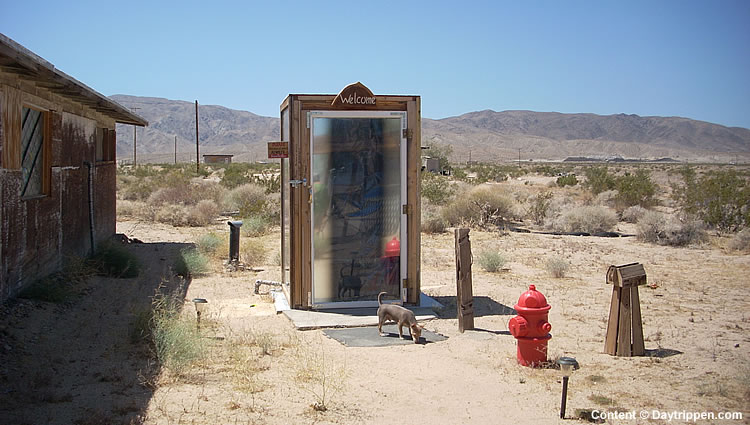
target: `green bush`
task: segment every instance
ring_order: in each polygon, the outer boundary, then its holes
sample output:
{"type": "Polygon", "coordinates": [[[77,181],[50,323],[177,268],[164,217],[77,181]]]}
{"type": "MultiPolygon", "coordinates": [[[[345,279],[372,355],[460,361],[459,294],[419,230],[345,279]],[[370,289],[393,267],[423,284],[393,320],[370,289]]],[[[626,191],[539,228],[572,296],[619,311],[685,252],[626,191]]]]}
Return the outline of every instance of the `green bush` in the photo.
{"type": "Polygon", "coordinates": [[[698,178],[694,170],[688,166],[681,170],[683,185],[673,185],[673,197],[680,205],[682,212],[697,217],[709,226],[714,227],[722,231],[735,231],[740,228],[750,226],[750,185],[746,176],[741,176],[734,170],[724,170],[713,172],[698,178]]]}
{"type": "Polygon", "coordinates": [[[73,292],[71,287],[58,276],[52,275],[36,281],[22,290],[18,295],[19,298],[35,300],[53,303],[60,303],[66,300],[73,292]]]}
{"type": "Polygon", "coordinates": [[[514,200],[497,187],[491,186],[478,186],[473,189],[463,196],[457,198],[441,210],[443,217],[449,225],[454,226],[463,225],[480,228],[493,229],[514,217],[514,200]]]}
{"type": "Polygon", "coordinates": [[[477,260],[481,268],[486,271],[492,273],[500,271],[506,263],[506,259],[501,253],[497,251],[486,250],[479,253],[477,260]]]}
{"type": "Polygon", "coordinates": [[[209,270],[208,259],[201,252],[194,248],[183,248],[180,252],[176,261],[175,270],[177,274],[187,278],[207,274],[209,270]]]}
{"type": "Polygon", "coordinates": [[[613,176],[608,173],[607,167],[601,166],[594,166],[585,169],[584,172],[586,177],[586,181],[584,184],[592,193],[596,195],[607,190],[611,190],[615,188],[615,180],[613,176]]]}
{"type": "Polygon", "coordinates": [[[421,179],[421,196],[434,204],[441,205],[447,203],[455,193],[455,190],[449,178],[445,176],[439,175],[429,172],[423,172],[421,179]]]}
{"type": "Polygon", "coordinates": [[[266,194],[264,188],[252,183],[248,183],[240,186],[236,187],[229,192],[227,196],[227,204],[230,209],[239,211],[240,216],[244,217],[248,217],[262,214],[266,204],[266,194]]]}
{"type": "Polygon", "coordinates": [[[243,219],[242,234],[248,237],[259,237],[265,235],[269,233],[271,228],[271,224],[268,219],[263,216],[256,215],[245,219],[243,219]]]}
{"type": "Polygon", "coordinates": [[[196,325],[196,320],[179,314],[180,308],[182,304],[176,296],[157,295],[153,302],[150,321],[150,332],[157,358],[162,365],[177,375],[183,375],[191,366],[204,357],[206,349],[205,344],[196,325]]]}
{"type": "Polygon", "coordinates": [[[703,228],[702,223],[696,220],[690,220],[682,221],[655,211],[647,211],[637,223],[637,235],[638,239],[646,242],[662,245],[677,246],[685,246],[703,242],[708,238],[703,228]]]}
{"type": "Polygon", "coordinates": [[[539,225],[543,223],[549,211],[552,202],[553,194],[551,191],[545,191],[537,194],[534,199],[529,210],[529,214],[534,222],[539,225]]]}
{"type": "Polygon", "coordinates": [[[556,184],[560,187],[571,186],[575,186],[578,184],[578,180],[574,174],[570,174],[570,175],[558,177],[556,181],[556,184]]]}
{"type": "Polygon", "coordinates": [[[567,233],[574,232],[584,232],[592,234],[609,231],[617,224],[618,220],[616,213],[608,208],[599,206],[580,206],[565,211],[558,217],[551,222],[551,226],[554,231],[567,233]]]}
{"type": "Polygon", "coordinates": [[[201,252],[208,255],[212,255],[221,248],[223,241],[221,237],[216,234],[212,232],[201,236],[197,239],[196,244],[197,249],[201,252]]]}
{"type": "Polygon", "coordinates": [[[639,205],[646,208],[650,207],[656,204],[656,200],[654,197],[656,190],[656,185],[650,180],[650,173],[642,169],[638,169],[635,174],[625,173],[624,176],[615,177],[615,188],[618,192],[615,198],[615,202],[619,210],[632,206],[639,205]]]}
{"type": "Polygon", "coordinates": [[[122,278],[130,278],[137,277],[140,272],[140,264],[136,256],[123,246],[116,242],[108,241],[100,244],[95,254],[92,258],[92,262],[97,271],[101,274],[109,277],[122,278]]]}

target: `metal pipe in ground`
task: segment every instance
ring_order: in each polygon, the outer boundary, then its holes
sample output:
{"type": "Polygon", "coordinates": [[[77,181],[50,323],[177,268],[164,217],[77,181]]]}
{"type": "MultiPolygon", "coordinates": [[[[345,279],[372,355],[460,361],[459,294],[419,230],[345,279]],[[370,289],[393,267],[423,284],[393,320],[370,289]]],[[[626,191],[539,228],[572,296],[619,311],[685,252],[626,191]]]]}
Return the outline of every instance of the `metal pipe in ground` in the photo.
{"type": "Polygon", "coordinates": [[[243,223],[242,221],[227,221],[230,228],[230,238],[229,255],[229,259],[230,263],[234,262],[235,263],[239,263],[239,251],[240,233],[240,229],[243,223]]]}

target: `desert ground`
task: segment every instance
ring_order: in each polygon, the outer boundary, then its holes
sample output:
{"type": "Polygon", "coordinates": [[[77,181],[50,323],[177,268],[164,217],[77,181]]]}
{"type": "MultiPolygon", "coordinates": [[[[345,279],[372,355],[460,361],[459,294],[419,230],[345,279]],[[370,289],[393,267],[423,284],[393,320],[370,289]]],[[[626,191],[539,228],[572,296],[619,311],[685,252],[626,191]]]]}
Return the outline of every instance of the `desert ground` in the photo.
{"type": "MultiPolygon", "coordinates": [[[[317,330],[297,331],[284,315],[276,313],[269,295],[253,293],[255,279],[280,280],[280,268],[273,254],[279,250],[279,228],[260,238],[270,251],[264,264],[255,270],[230,271],[214,260],[210,273],[186,280],[173,273],[177,252],[208,231],[228,233],[225,220],[206,227],[179,227],[144,221],[118,221],[117,231],[131,239],[126,248],[138,256],[143,267],[139,277],[127,279],[93,277],[76,285],[76,296],[57,304],[21,299],[3,306],[0,321],[0,424],[321,424],[504,423],[549,424],[585,422],[586,412],[635,412],[636,419],[607,418],[606,423],[668,423],[668,419],[640,418],[640,412],[740,412],[742,420],[697,420],[701,423],[750,423],[750,302],[745,298],[750,274],[750,255],[723,249],[726,237],[714,235],[706,243],[689,247],[658,246],[630,237],[614,238],[471,230],[472,251],[499,250],[508,260],[501,272],[489,273],[473,265],[473,285],[476,330],[459,333],[455,309],[456,286],[453,233],[422,234],[422,291],[443,304],[437,319],[421,323],[429,330],[448,337],[442,342],[370,348],[346,347],[317,330]],[[181,314],[189,321],[196,316],[192,298],[208,299],[200,330],[201,358],[178,373],[156,363],[151,347],[132,334],[140,313],[149,307],[156,292],[177,293],[184,302],[181,314]],[[570,379],[566,419],[560,419],[561,374],[553,368],[528,368],[516,364],[516,341],[507,329],[513,306],[531,283],[544,294],[552,307],[548,316],[552,327],[548,357],[573,356],[581,364],[570,379]],[[604,282],[608,266],[633,262],[643,263],[649,283],[639,289],[647,356],[626,358],[603,354],[612,287],[604,282]],[[554,278],[543,267],[551,257],[563,257],[572,265],[564,278],[554,278]]],[[[633,234],[633,224],[618,223],[616,231],[633,234]]]]}

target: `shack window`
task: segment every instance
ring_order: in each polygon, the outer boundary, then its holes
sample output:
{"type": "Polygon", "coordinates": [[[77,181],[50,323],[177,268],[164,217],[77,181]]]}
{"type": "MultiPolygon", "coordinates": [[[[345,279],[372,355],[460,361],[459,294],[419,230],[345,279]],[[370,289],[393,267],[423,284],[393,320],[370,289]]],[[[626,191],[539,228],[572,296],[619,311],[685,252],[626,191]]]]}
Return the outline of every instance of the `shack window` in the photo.
{"type": "Polygon", "coordinates": [[[96,135],[96,158],[97,162],[110,162],[115,160],[115,130],[111,130],[106,128],[98,128],[96,135]]]}
{"type": "Polygon", "coordinates": [[[22,186],[21,197],[33,197],[45,194],[45,174],[44,170],[45,158],[45,112],[23,106],[22,115],[21,152],[22,186]]]}

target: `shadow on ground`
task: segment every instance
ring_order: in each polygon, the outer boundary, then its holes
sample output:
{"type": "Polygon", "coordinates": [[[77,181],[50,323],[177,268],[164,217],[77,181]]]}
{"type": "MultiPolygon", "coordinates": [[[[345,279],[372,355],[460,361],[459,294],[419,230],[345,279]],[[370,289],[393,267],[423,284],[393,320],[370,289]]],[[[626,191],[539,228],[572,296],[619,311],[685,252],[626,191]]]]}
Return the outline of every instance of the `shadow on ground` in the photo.
{"type": "Polygon", "coordinates": [[[141,271],[137,278],[118,279],[93,276],[83,282],[70,285],[71,293],[60,302],[54,303],[30,299],[15,299],[0,307],[0,422],[11,424],[120,424],[139,423],[147,410],[159,369],[147,340],[141,334],[139,325],[150,310],[152,297],[157,290],[183,297],[191,281],[176,276],[172,270],[180,249],[189,245],[174,243],[134,243],[126,246],[141,262],[141,271]]]}
{"type": "MultiPolygon", "coordinates": [[[[516,315],[517,313],[513,308],[497,302],[486,296],[473,296],[474,317],[490,316],[497,315],[516,315]]],[[[443,319],[457,318],[457,305],[456,296],[436,296],[431,298],[433,298],[445,307],[436,311],[439,317],[443,319]]]]}

